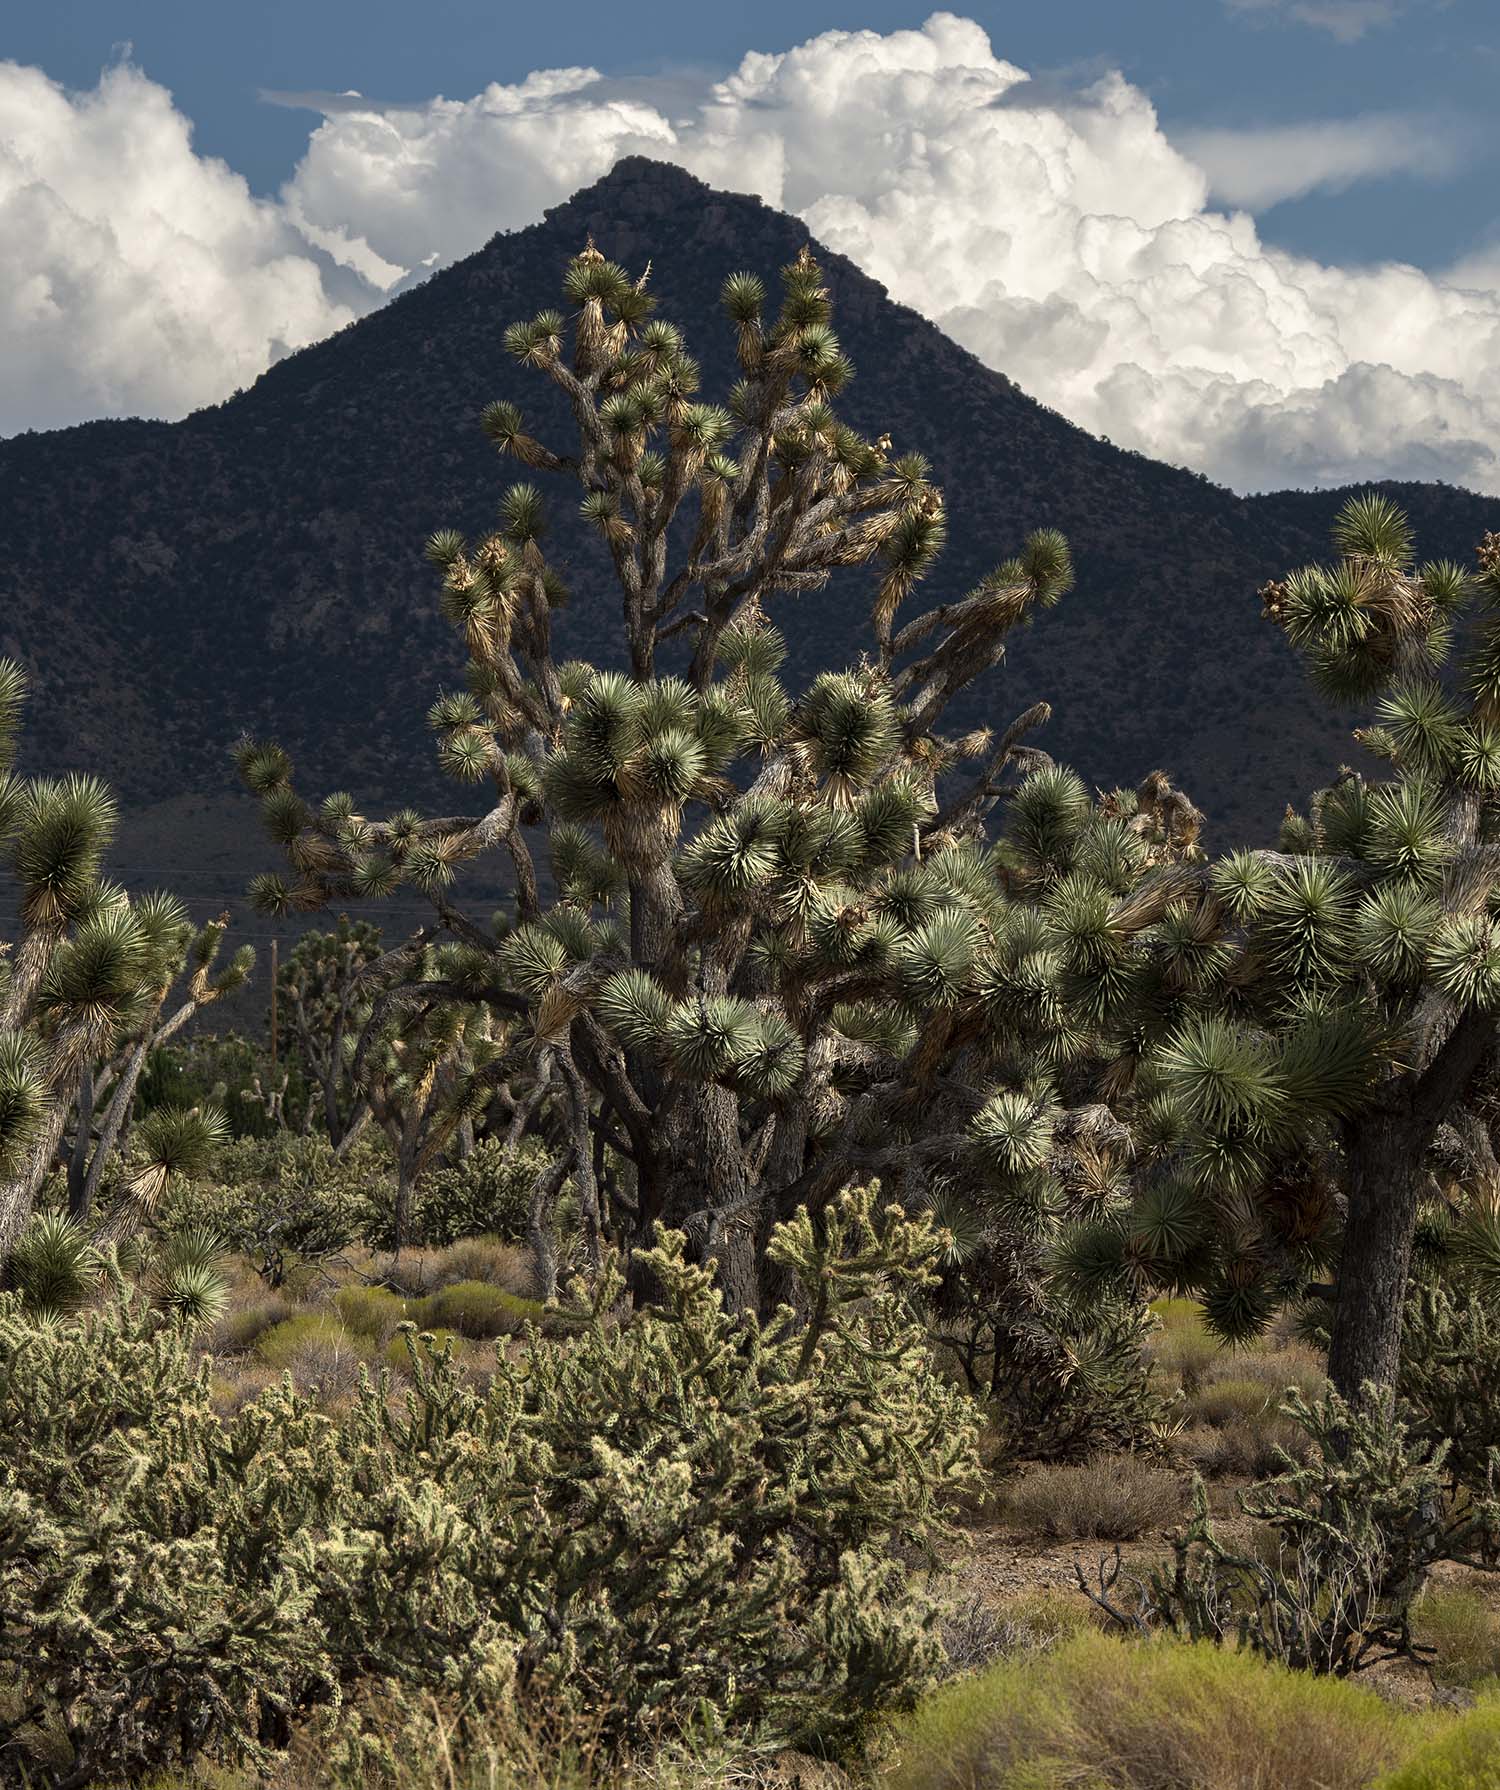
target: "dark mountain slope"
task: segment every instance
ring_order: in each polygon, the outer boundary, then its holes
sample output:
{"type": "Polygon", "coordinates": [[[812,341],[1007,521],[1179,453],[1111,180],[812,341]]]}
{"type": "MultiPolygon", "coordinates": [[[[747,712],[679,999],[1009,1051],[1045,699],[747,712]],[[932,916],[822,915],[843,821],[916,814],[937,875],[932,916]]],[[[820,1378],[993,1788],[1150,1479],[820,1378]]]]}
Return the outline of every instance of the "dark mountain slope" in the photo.
{"type": "MultiPolygon", "coordinates": [[[[422,713],[460,660],[437,614],[421,544],[436,526],[483,527],[507,476],[475,426],[481,403],[500,394],[522,401],[539,433],[566,446],[570,439],[548,382],[511,364],[499,346],[503,324],[556,302],[563,264],[591,231],[603,251],[637,269],[649,258],[661,313],[681,323],[704,366],[704,395],[719,397],[735,374],[716,296],[723,275],[743,265],[768,278],[803,244],[803,226],[753,199],[719,193],[668,166],[634,158],[527,230],[504,236],[373,315],[275,367],[246,392],[177,424],[102,423],[0,443],[0,649],[30,663],[38,686],[27,757],[37,767],[85,766],[110,775],[132,804],[228,786],[227,745],[241,728],[278,735],[299,759],[309,792],[347,786],[372,805],[433,792],[422,713]]],[[[983,705],[997,723],[1044,694],[1057,714],[1042,743],[1099,782],[1125,781],[1164,763],[1212,814],[1216,839],[1270,831],[1282,808],[1343,757],[1347,726],[1324,713],[1278,635],[1260,620],[1255,588],[1269,576],[1322,553],[1340,493],[1284,494],[1250,500],[1090,437],[989,371],[841,257],[826,255],[842,337],[860,373],[842,408],[856,426],[928,454],[951,505],[951,544],[927,589],[956,594],[1040,524],[1061,526],[1075,546],[1079,588],[1020,643],[983,705]]],[[[560,644],[568,655],[610,656],[616,598],[601,553],[575,522],[576,492],[558,487],[553,551],[566,563],[575,596],[560,644]]],[[[800,672],[849,658],[864,643],[864,585],[846,584],[778,611],[800,672]]],[[[1437,486],[1389,487],[1413,513],[1424,554],[1468,557],[1485,527],[1500,527],[1500,502],[1437,486]]]]}

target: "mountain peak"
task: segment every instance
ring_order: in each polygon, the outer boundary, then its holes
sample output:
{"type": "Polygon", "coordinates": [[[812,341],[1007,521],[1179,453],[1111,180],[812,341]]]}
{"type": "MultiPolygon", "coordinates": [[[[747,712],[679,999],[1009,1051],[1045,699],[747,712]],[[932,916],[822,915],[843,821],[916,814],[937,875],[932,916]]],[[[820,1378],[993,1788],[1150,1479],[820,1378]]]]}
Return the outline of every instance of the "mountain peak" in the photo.
{"type": "MultiPolygon", "coordinates": [[[[564,266],[588,239],[635,273],[652,263],[651,289],[701,362],[704,398],[721,399],[740,375],[718,297],[725,276],[746,267],[773,281],[809,238],[805,224],[753,197],[718,191],[674,164],[632,155],[529,228],[504,235],[349,328],[281,362],[245,393],[176,424],[92,425],[0,442],[0,650],[28,663],[36,695],[27,744],[39,768],[99,770],[134,804],[228,785],[227,745],[241,729],[281,738],[301,764],[307,788],[349,788],[372,805],[439,798],[422,717],[436,689],[462,675],[461,656],[438,614],[422,543],[439,527],[486,531],[509,474],[476,426],[484,402],[505,395],[523,405],[531,431],[566,453],[573,424],[559,391],[502,353],[502,326],[558,304],[564,266]]],[[[954,724],[1001,724],[1040,697],[1054,706],[1045,748],[1107,786],[1164,765],[1212,817],[1216,839],[1268,835],[1285,804],[1338,765],[1348,727],[1312,696],[1281,635],[1259,623],[1258,584],[1324,552],[1339,493],[1241,499],[1197,477],[1094,439],[981,364],[840,255],[824,252],[840,337],[858,373],[838,409],[853,428],[926,455],[949,503],[949,542],[926,591],[932,601],[959,596],[1039,526],[1061,527],[1073,546],[1079,586],[1063,605],[1013,644],[1006,667],[954,724]]],[[[613,572],[598,538],[579,523],[577,489],[550,487],[551,553],[574,593],[559,623],[559,653],[610,662],[620,634],[613,572]]],[[[794,682],[857,656],[867,639],[869,583],[852,574],[814,595],[776,603],[794,682]]],[[[1411,510],[1424,556],[1467,558],[1483,529],[1500,526],[1500,503],[1434,486],[1392,491],[1411,510]]]]}

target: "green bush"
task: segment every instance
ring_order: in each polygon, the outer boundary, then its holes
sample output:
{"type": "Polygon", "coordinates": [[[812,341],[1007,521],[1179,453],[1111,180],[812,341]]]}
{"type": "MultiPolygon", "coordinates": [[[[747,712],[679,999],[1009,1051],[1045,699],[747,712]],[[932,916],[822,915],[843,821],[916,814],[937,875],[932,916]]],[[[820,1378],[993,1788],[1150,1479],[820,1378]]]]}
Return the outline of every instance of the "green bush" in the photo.
{"type": "Polygon", "coordinates": [[[400,1295],[386,1288],[377,1286],[351,1285],[340,1288],[334,1296],[334,1306],[345,1329],[357,1336],[379,1344],[387,1342],[395,1333],[401,1322],[408,1316],[407,1303],[400,1295]]]}
{"type": "Polygon", "coordinates": [[[1416,1751],[1414,1756],[1381,1780],[1375,1790],[1500,1790],[1500,1696],[1488,1697],[1416,1751]]]}
{"type": "Polygon", "coordinates": [[[467,1338],[488,1339],[514,1334],[530,1322],[541,1322],[545,1308],[537,1301],[521,1299],[503,1289],[481,1281],[463,1281],[444,1287],[422,1299],[410,1314],[424,1330],[444,1326],[467,1338]]]}
{"type": "Polygon", "coordinates": [[[1364,1689],[1287,1670],[1251,1656],[1164,1640],[1135,1644],[1082,1632],[1049,1652],[1003,1660],[977,1676],[955,1681],[928,1699],[897,1733],[899,1760],[882,1782],[882,1790],[1051,1790],[1070,1784],[1085,1790],[1357,1790],[1370,1790],[1382,1771],[1404,1759],[1424,1734],[1424,1725],[1364,1689]]]}
{"type": "MultiPolygon", "coordinates": [[[[567,1341],[533,1335],[481,1393],[439,1352],[420,1348],[407,1398],[394,1400],[385,1376],[327,1415],[283,1382],[224,1419],[213,1408],[209,1360],[195,1356],[186,1329],[134,1299],[39,1328],[10,1300],[0,1301],[0,1537],[0,1676],[33,1719],[12,1730],[10,1769],[109,1783],[215,1759],[259,1765],[298,1728],[321,1720],[328,1772],[359,1742],[357,1709],[435,1694],[482,1725],[483,1711],[511,1705],[590,1716],[602,1747],[712,1728],[761,1744],[851,1744],[877,1709],[911,1703],[940,1664],[939,1611],[903,1562],[920,1556],[975,1470],[976,1421],[966,1400],[936,1379],[908,1290],[926,1288],[939,1241],[931,1228],[851,1194],[815,1221],[800,1213],[770,1245],[801,1284],[808,1320],[727,1314],[708,1270],[686,1262],[682,1237],[666,1232],[645,1260],[662,1302],[622,1317],[623,1272],[612,1258],[590,1294],[579,1288],[567,1341]]],[[[324,1315],[306,1325],[305,1342],[348,1334],[324,1315]]]]}
{"type": "Polygon", "coordinates": [[[312,1347],[357,1355],[367,1352],[367,1341],[345,1329],[336,1316],[319,1311],[290,1317],[270,1328],[256,1341],[256,1352],[268,1366],[278,1369],[294,1369],[300,1353],[312,1347]]]}

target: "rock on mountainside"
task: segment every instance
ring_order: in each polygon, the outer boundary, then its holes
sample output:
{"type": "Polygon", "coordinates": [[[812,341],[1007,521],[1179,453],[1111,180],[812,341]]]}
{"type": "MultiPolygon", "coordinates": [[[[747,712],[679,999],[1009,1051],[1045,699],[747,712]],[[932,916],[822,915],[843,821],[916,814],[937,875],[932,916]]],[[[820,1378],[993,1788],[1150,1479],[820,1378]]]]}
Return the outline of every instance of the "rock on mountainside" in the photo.
{"type": "MultiPolygon", "coordinates": [[[[557,302],[563,264],[591,232],[603,252],[637,270],[649,259],[661,313],[684,326],[713,398],[733,380],[731,333],[717,310],[721,278],[742,266],[773,277],[807,237],[803,225],[754,199],[717,192],[668,165],[633,157],[529,229],[503,236],[338,335],[279,363],[246,392],[177,423],[103,422],[0,442],[0,650],[28,662],[37,686],[27,754],[33,768],[86,767],[110,776],[130,805],[229,788],[228,744],[241,729],[276,735],[293,751],[307,793],[347,787],[368,807],[433,796],[437,783],[421,718],[437,689],[456,675],[461,656],[438,617],[422,542],[437,527],[483,528],[510,476],[476,427],[484,401],[513,396],[545,439],[570,444],[553,388],[503,355],[503,324],[557,302]]],[[[1342,493],[1291,493],[1248,499],[1085,434],[983,366],[841,257],[827,255],[839,331],[859,373],[841,407],[853,424],[928,455],[950,503],[951,541],[926,590],[957,595],[1039,524],[1062,527],[1076,550],[1078,589],[1020,642],[968,721],[1004,722],[1040,695],[1054,703],[1055,721],[1038,742],[1100,784],[1128,781],[1164,764],[1209,812],[1216,842],[1268,835],[1284,805],[1337,767],[1348,731],[1309,690],[1279,634],[1261,620],[1255,590],[1267,577],[1322,554],[1342,493]]],[[[560,645],[567,655],[609,657],[616,632],[614,587],[601,552],[576,519],[577,491],[558,487],[551,542],[574,591],[560,645]]],[[[865,579],[777,605],[799,674],[849,659],[865,642],[865,579]]],[[[1468,557],[1485,527],[1500,527],[1500,503],[1443,486],[1387,486],[1412,511],[1424,554],[1468,557]]],[[[176,847],[187,869],[200,847],[187,825],[176,847]]],[[[265,848],[247,838],[243,861],[264,861],[265,848]]]]}

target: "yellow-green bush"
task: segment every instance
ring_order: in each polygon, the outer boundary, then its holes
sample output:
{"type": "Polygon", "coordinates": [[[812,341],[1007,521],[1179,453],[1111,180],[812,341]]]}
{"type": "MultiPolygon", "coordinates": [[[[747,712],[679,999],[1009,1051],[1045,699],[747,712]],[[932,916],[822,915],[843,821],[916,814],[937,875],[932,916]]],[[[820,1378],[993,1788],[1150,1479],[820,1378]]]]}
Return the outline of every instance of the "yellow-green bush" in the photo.
{"type": "Polygon", "coordinates": [[[545,1308],[537,1301],[522,1299],[500,1287],[478,1280],[470,1280],[443,1287],[421,1300],[410,1314],[423,1329],[446,1328],[473,1339],[490,1339],[516,1333],[528,1322],[541,1320],[545,1308]]]}
{"type": "Polygon", "coordinates": [[[215,1323],[209,1334],[209,1343],[213,1353],[238,1354],[252,1349],[268,1331],[293,1315],[292,1302],[277,1293],[239,1303],[233,1302],[215,1323]]]}
{"type": "Polygon", "coordinates": [[[368,1342],[345,1328],[333,1313],[314,1312],[288,1318],[276,1324],[260,1336],[255,1350],[270,1367],[296,1370],[298,1356],[312,1347],[337,1350],[356,1357],[368,1352],[368,1342]]]}
{"type": "Polygon", "coordinates": [[[1482,1699],[1472,1710],[1449,1723],[1402,1765],[1378,1782],[1375,1790],[1500,1790],[1500,1695],[1482,1699]]]}
{"type": "Polygon", "coordinates": [[[1258,1418],[1269,1411],[1274,1413],[1280,1399],[1263,1381],[1251,1377],[1212,1377],[1189,1397],[1186,1410],[1187,1419],[1219,1428],[1238,1420],[1258,1418]]]}
{"type": "MultiPolygon", "coordinates": [[[[1048,1790],[1062,1785],[1098,1790],[1367,1790],[1429,1735],[1432,1723],[1398,1711],[1365,1688],[1287,1670],[1231,1651],[1168,1641],[1134,1643],[1082,1632],[1044,1655],[1018,1656],[946,1687],[927,1700],[899,1731],[899,1757],[883,1780],[883,1790],[1048,1790]]],[[[1428,1780],[1417,1778],[1397,1790],[1429,1790],[1428,1780]]]]}
{"type": "Polygon", "coordinates": [[[340,1288],[334,1297],[334,1304],[344,1328],[354,1334],[377,1343],[385,1343],[407,1315],[407,1302],[399,1295],[384,1287],[352,1285],[340,1288]]]}

